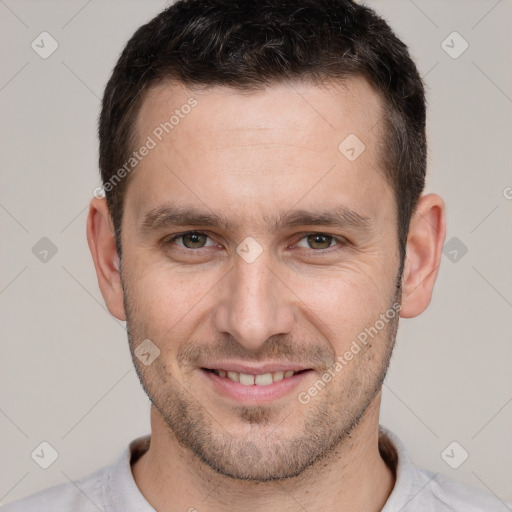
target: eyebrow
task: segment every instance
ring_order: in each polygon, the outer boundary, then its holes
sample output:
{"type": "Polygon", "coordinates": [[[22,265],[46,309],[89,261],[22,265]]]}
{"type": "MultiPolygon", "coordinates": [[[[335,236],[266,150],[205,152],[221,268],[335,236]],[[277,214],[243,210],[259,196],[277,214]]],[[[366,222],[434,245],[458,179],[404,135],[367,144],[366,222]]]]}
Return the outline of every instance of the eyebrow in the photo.
{"type": "MultiPolygon", "coordinates": [[[[209,211],[201,211],[189,206],[168,203],[152,209],[144,214],[138,230],[141,233],[159,231],[172,227],[185,226],[197,226],[219,228],[225,231],[236,231],[240,224],[232,221],[222,215],[209,211]]],[[[272,220],[267,215],[262,215],[269,228],[270,233],[277,232],[284,229],[304,225],[320,225],[324,226],[348,228],[356,230],[370,232],[374,226],[374,220],[342,205],[333,209],[318,212],[302,209],[279,212],[276,218],[272,220]]]]}

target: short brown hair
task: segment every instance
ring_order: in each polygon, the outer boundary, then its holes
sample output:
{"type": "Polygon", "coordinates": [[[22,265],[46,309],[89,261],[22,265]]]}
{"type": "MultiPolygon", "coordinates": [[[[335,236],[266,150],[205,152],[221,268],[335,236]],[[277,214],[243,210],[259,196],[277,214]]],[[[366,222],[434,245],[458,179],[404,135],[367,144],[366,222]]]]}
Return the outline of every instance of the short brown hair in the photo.
{"type": "MultiPolygon", "coordinates": [[[[167,79],[177,80],[188,86],[226,86],[249,91],[269,84],[291,80],[310,80],[314,83],[362,74],[384,99],[385,112],[382,168],[388,182],[394,190],[398,222],[398,236],[402,269],[410,220],[424,187],[426,170],[425,101],[423,83],[404,43],[399,40],[385,21],[369,8],[348,0],[243,0],[179,0],[136,31],[123,50],[105,90],[99,124],[99,164],[104,187],[127,160],[135,144],[136,132],[134,126],[144,98],[143,90],[167,79]]],[[[106,190],[106,198],[116,232],[117,250],[121,258],[120,235],[123,211],[123,198],[130,176],[106,190]]]]}

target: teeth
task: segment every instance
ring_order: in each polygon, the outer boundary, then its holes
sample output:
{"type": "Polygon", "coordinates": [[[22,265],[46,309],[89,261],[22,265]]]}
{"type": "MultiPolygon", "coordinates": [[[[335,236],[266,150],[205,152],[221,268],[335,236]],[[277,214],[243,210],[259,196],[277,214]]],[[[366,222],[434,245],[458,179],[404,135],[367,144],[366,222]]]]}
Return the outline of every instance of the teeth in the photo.
{"type": "Polygon", "coordinates": [[[237,372],[232,371],[228,371],[227,373],[227,377],[234,382],[239,382],[240,380],[240,374],[237,372]]]}
{"type": "Polygon", "coordinates": [[[255,381],[255,377],[252,375],[241,373],[240,374],[240,384],[242,384],[248,386],[254,385],[255,381]]]}
{"type": "Polygon", "coordinates": [[[217,370],[213,370],[219,377],[226,377],[234,382],[238,382],[243,385],[249,386],[253,385],[264,386],[270,385],[274,382],[278,382],[286,378],[293,376],[295,372],[291,370],[285,372],[281,371],[256,375],[241,373],[233,371],[217,370]]]}
{"type": "Polygon", "coordinates": [[[272,375],[271,373],[265,373],[267,374],[262,374],[256,375],[255,380],[255,384],[261,386],[266,386],[272,384],[273,380],[272,375]]]}
{"type": "Polygon", "coordinates": [[[284,377],[284,372],[280,371],[273,373],[273,381],[276,382],[282,380],[284,377]]]}

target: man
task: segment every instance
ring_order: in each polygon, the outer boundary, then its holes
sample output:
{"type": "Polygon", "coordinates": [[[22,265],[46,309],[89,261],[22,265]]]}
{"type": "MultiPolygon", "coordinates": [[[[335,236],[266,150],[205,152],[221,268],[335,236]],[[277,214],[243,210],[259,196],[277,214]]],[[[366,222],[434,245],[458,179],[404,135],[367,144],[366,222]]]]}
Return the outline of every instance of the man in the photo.
{"type": "Polygon", "coordinates": [[[9,511],[178,511],[261,510],[384,511],[505,510],[499,499],[412,465],[399,439],[379,423],[381,391],[395,341],[399,317],[415,317],[428,308],[439,267],[445,232],[444,202],[435,194],[422,195],[426,168],[425,103],[422,82],[405,46],[373,11],[348,0],[250,1],[192,0],[175,3],[134,34],[120,57],[105,91],[99,129],[101,171],[105,195],[92,199],[86,231],[101,290],[110,313],[127,324],[130,351],[142,385],[151,401],[151,435],[132,442],[116,463],[76,482],[46,490],[5,508],[9,511]]]}

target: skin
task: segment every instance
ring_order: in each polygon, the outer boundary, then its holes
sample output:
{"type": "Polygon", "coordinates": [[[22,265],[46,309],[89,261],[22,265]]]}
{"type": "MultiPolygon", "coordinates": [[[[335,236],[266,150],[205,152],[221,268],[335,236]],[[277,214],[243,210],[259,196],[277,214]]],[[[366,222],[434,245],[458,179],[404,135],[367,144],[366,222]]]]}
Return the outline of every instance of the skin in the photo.
{"type": "Polygon", "coordinates": [[[128,323],[131,354],[144,339],[151,339],[161,353],[148,367],[133,357],[142,384],[151,399],[151,448],[131,467],[136,483],[150,504],[159,511],[196,510],[297,510],[299,504],[307,510],[381,511],[394,486],[395,475],[378,453],[378,428],[381,388],[395,341],[398,314],[306,405],[296,397],[319,380],[365,328],[370,328],[398,300],[403,318],[418,316],[428,307],[439,268],[445,233],[444,201],[436,194],[422,195],[412,218],[403,275],[399,280],[399,259],[394,196],[379,167],[383,108],[380,98],[362,77],[322,86],[307,83],[279,84],[249,94],[225,88],[193,90],[167,82],[148,91],[137,122],[140,143],[193,96],[198,103],[133,171],[125,198],[122,234],[122,262],[118,261],[110,216],[104,198],[92,199],[86,231],[102,294],[111,314],[128,323]],[[200,368],[221,360],[256,364],[293,362],[311,369],[292,392],[269,403],[239,403],[216,390],[200,368]],[[236,225],[229,229],[200,225],[170,226],[154,231],[140,227],[148,211],[170,202],[221,214],[236,225]],[[350,226],[303,225],[271,230],[268,223],[289,210],[325,211],[343,205],[370,219],[366,230],[350,226]],[[364,152],[351,162],[337,148],[349,134],[356,134],[366,145],[364,152]],[[235,250],[248,236],[256,239],[263,252],[249,264],[235,250]],[[170,240],[172,235],[197,230],[209,238],[170,240]],[[335,238],[307,237],[311,233],[329,235],[335,238]]]}

